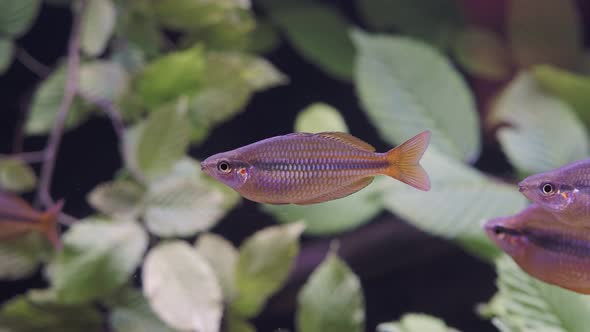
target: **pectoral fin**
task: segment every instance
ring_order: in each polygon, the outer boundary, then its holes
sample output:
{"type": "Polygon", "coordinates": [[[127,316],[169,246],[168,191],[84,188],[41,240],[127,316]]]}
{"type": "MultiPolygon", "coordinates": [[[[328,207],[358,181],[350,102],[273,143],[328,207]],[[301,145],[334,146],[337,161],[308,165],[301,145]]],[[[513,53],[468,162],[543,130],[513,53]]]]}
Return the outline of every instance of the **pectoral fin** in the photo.
{"type": "Polygon", "coordinates": [[[374,177],[367,177],[369,178],[364,178],[353,183],[339,188],[334,191],[313,198],[309,200],[297,202],[294,204],[301,205],[306,205],[324,202],[344,197],[356,192],[366,187],[373,181],[374,177]]]}

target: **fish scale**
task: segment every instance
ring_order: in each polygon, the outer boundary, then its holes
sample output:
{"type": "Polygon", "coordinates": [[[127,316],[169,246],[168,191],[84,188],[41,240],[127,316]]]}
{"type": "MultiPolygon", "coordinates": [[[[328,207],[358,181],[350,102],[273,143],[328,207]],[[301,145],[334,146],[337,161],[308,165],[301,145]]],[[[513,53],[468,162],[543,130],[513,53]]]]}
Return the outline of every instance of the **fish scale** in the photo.
{"type": "Polygon", "coordinates": [[[423,132],[397,148],[385,153],[376,153],[373,147],[353,136],[343,133],[320,133],[316,134],[298,133],[274,137],[233,150],[209,157],[202,164],[203,170],[231,187],[247,198],[258,202],[278,204],[292,203],[301,204],[309,204],[343,197],[360,189],[369,184],[374,176],[382,174],[391,176],[425,191],[429,188],[428,177],[418,162],[428,144],[430,132],[423,132]],[[225,172],[217,168],[220,162],[228,165],[225,172]]]}

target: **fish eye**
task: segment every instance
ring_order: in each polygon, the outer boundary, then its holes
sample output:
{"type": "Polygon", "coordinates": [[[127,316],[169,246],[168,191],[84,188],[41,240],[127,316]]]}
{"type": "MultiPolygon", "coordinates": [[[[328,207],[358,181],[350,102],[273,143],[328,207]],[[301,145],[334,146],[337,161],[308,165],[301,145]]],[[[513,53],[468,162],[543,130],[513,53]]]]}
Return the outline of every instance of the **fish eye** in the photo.
{"type": "Polygon", "coordinates": [[[218,161],[217,168],[218,170],[223,173],[228,173],[231,171],[231,167],[228,161],[223,160],[219,162],[218,161]]]}
{"type": "Polygon", "coordinates": [[[553,184],[549,183],[545,183],[541,186],[541,190],[544,195],[551,195],[553,194],[555,189],[554,188],[553,184]]]}

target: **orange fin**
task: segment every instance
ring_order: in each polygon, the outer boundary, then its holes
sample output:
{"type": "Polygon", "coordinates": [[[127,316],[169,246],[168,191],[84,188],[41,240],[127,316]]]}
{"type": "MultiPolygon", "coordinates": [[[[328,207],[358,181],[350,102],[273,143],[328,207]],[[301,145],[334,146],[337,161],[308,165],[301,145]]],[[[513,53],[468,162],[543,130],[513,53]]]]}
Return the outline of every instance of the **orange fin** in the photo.
{"type": "Polygon", "coordinates": [[[62,249],[62,243],[60,238],[58,225],[57,223],[59,214],[60,214],[64,204],[64,200],[60,200],[54,205],[42,214],[39,226],[39,230],[46,236],[53,246],[57,249],[62,249]]]}
{"type": "Polygon", "coordinates": [[[376,148],[358,138],[351,135],[347,133],[339,132],[323,132],[316,135],[328,138],[337,140],[354,147],[364,150],[374,152],[376,148]]]}
{"type": "Polygon", "coordinates": [[[357,181],[343,187],[339,188],[334,191],[315,197],[312,199],[294,203],[300,205],[305,205],[319,203],[337,199],[347,196],[360,190],[369,185],[373,181],[374,177],[368,177],[357,181]]]}
{"type": "Polygon", "coordinates": [[[430,131],[425,131],[408,140],[399,146],[390,150],[386,155],[387,160],[391,163],[386,172],[386,174],[416,188],[425,191],[430,190],[430,181],[428,175],[419,163],[420,160],[429,144],[431,134],[430,131]]]}

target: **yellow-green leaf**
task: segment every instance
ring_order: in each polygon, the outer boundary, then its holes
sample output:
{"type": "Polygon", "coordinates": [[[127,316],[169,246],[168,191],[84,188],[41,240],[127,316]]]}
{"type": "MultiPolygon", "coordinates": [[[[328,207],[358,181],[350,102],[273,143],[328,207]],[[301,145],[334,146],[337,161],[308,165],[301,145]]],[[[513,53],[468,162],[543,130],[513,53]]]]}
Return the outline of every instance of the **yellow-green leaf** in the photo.
{"type": "Polygon", "coordinates": [[[0,75],[6,71],[10,66],[12,64],[13,58],[14,46],[12,40],[5,38],[0,37],[0,75]]]}
{"type": "Polygon", "coordinates": [[[26,163],[18,159],[0,159],[0,189],[13,192],[26,192],[31,191],[35,187],[37,179],[33,169],[26,163]]]}
{"type": "Polygon", "coordinates": [[[20,37],[28,30],[37,16],[41,5],[41,0],[4,0],[0,2],[0,35],[4,35],[14,37],[20,37]]]}
{"type": "Polygon", "coordinates": [[[409,313],[408,314],[404,314],[398,322],[386,323],[380,324],[377,329],[377,332],[426,332],[424,331],[433,332],[459,332],[459,331],[446,325],[442,320],[425,314],[409,313]]]}
{"type": "Polygon", "coordinates": [[[236,277],[235,273],[238,257],[238,251],[229,241],[218,235],[210,233],[200,235],[195,245],[196,249],[209,263],[216,275],[222,289],[224,296],[225,303],[231,303],[236,294],[236,277]]]}
{"type": "Polygon", "coordinates": [[[112,0],[88,0],[82,19],[81,28],[80,45],[82,50],[89,56],[97,56],[103,53],[114,30],[116,21],[116,10],[112,0]]]}
{"type": "Polygon", "coordinates": [[[298,114],[295,123],[295,132],[308,132],[313,133],[334,131],[339,132],[348,132],[348,128],[344,119],[338,110],[328,104],[320,103],[314,103],[307,107],[298,114]]]}

